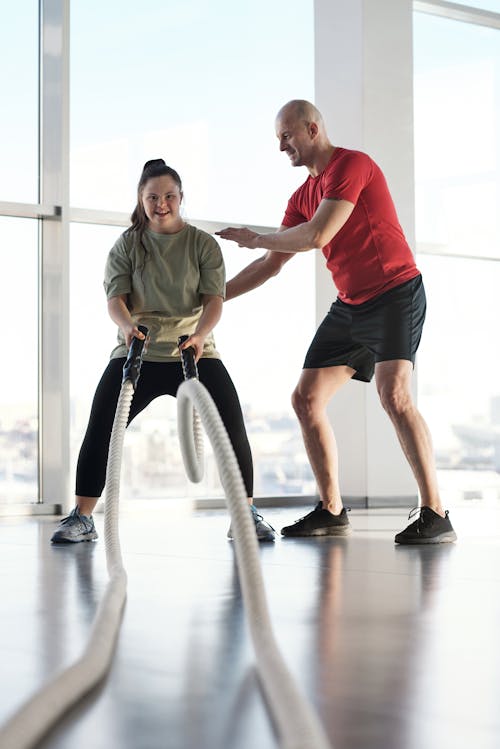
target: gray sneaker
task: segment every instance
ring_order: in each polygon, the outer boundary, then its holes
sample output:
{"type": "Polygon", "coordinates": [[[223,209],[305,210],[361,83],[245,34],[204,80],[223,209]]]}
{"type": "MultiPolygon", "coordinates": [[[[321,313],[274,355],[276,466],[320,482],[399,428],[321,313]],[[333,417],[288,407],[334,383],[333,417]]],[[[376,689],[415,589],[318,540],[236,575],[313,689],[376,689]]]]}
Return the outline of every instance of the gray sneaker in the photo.
{"type": "MultiPolygon", "coordinates": [[[[266,522],[262,516],[258,513],[257,509],[254,505],[250,505],[252,516],[255,526],[257,538],[259,542],[266,541],[275,541],[275,531],[270,524],[266,522]]],[[[233,539],[232,526],[230,526],[226,537],[231,540],[233,539]]]]}
{"type": "Polygon", "coordinates": [[[51,543],[73,543],[85,541],[89,541],[99,538],[96,531],[93,518],[80,514],[78,507],[75,507],[73,511],[65,518],[61,520],[51,539],[51,543]]]}

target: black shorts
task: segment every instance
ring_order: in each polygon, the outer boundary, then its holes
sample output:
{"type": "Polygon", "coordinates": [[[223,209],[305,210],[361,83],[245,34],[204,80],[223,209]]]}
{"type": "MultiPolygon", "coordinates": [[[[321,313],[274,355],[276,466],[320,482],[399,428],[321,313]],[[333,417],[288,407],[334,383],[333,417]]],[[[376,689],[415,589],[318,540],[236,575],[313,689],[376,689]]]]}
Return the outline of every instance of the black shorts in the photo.
{"type": "Polygon", "coordinates": [[[333,303],[327,315],[320,325],[306,355],[304,369],[346,365],[356,370],[353,379],[368,382],[372,379],[376,362],[400,359],[405,359],[414,363],[417,349],[420,341],[426,310],[426,299],[422,276],[418,276],[370,300],[359,305],[346,304],[338,299],[333,303]]]}

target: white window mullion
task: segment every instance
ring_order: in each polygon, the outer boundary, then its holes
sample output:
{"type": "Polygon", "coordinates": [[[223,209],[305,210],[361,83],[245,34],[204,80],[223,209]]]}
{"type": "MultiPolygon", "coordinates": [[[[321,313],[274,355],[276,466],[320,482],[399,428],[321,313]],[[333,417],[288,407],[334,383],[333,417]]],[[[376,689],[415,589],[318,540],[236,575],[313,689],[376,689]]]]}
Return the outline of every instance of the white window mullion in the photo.
{"type": "Polygon", "coordinates": [[[68,217],[69,187],[69,0],[41,0],[40,79],[40,205],[55,206],[54,217],[41,220],[40,275],[40,309],[39,404],[40,418],[39,435],[40,487],[39,498],[42,503],[66,505],[70,502],[69,485],[70,468],[69,461],[69,225],[68,217]]]}

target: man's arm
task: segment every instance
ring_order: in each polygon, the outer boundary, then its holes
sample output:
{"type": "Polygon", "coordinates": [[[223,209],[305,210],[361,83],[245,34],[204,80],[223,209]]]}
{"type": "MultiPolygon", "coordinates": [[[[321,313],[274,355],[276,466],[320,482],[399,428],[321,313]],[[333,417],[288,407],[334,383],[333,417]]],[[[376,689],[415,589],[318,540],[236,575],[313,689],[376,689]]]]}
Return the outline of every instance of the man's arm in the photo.
{"type": "MultiPolygon", "coordinates": [[[[266,254],[251,263],[242,270],[235,276],[226,283],[226,302],[256,288],[263,284],[270,278],[277,275],[280,271],[285,263],[293,257],[293,254],[289,253],[267,252],[266,254]]],[[[281,226],[277,233],[284,231],[287,227],[281,226]]]]}
{"type": "Polygon", "coordinates": [[[230,280],[226,283],[226,296],[225,301],[228,301],[260,286],[273,276],[277,275],[285,263],[294,256],[290,253],[285,254],[273,252],[269,252],[247,266],[230,280]]]}
{"type": "Polygon", "coordinates": [[[274,253],[295,253],[323,247],[330,242],[346,222],[354,209],[354,204],[349,201],[341,200],[323,199],[311,220],[290,228],[282,227],[278,233],[268,234],[258,234],[246,228],[237,228],[229,227],[216,233],[224,239],[237,242],[240,246],[252,249],[262,248],[274,253]]]}

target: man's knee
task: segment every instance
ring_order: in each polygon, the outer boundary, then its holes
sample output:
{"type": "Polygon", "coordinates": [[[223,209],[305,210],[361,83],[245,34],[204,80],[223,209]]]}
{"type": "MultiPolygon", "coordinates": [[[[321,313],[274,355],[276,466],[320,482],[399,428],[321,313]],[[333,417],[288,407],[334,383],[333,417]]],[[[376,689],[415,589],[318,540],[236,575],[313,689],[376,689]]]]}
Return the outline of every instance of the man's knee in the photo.
{"type": "Polygon", "coordinates": [[[291,400],[294,410],[300,422],[304,424],[310,423],[314,423],[324,415],[325,405],[315,392],[310,390],[304,389],[299,386],[293,391],[291,400]]]}
{"type": "Polygon", "coordinates": [[[411,393],[407,387],[396,381],[378,387],[378,392],[382,406],[387,413],[392,417],[397,418],[403,415],[413,407],[413,401],[411,393]]]}
{"type": "Polygon", "coordinates": [[[291,398],[292,405],[296,414],[300,421],[310,420],[314,411],[314,397],[312,393],[298,386],[293,392],[291,398]]]}

